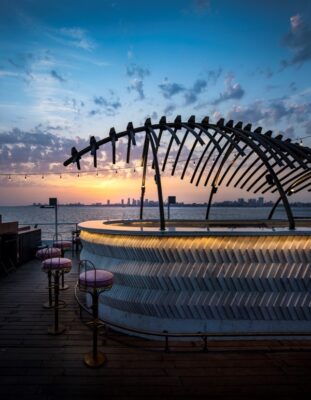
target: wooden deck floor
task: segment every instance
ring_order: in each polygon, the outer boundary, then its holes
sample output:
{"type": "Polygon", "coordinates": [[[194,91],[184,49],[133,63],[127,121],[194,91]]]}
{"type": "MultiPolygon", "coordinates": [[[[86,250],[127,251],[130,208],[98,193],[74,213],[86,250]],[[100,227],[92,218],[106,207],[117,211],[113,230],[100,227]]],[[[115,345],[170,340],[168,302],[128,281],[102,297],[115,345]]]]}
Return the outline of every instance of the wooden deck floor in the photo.
{"type": "Polygon", "coordinates": [[[42,303],[47,300],[46,277],[41,271],[39,261],[34,261],[20,267],[16,272],[0,280],[0,399],[47,399],[162,399],[260,399],[264,398],[287,399],[311,399],[311,340],[295,341],[214,341],[209,344],[209,353],[200,352],[201,343],[189,342],[185,344],[174,343],[169,353],[164,353],[162,343],[132,338],[112,332],[102,349],[107,355],[107,363],[99,369],[93,370],[83,365],[83,356],[91,347],[91,332],[79,319],[77,306],[74,299],[73,288],[77,276],[75,268],[66,278],[71,286],[69,290],[61,292],[61,297],[68,302],[68,307],[60,311],[61,322],[67,326],[67,330],[63,335],[55,337],[47,335],[47,328],[53,321],[53,311],[42,309],[42,303]]]}

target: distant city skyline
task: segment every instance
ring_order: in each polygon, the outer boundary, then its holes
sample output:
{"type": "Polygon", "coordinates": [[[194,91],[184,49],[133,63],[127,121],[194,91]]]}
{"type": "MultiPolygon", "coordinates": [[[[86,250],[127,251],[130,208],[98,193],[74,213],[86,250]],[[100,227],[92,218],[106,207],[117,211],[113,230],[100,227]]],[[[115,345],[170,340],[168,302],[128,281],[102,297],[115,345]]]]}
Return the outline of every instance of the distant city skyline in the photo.
{"type": "MultiPolygon", "coordinates": [[[[227,200],[220,202],[214,202],[212,206],[219,207],[229,207],[233,206],[238,207],[271,207],[275,204],[271,201],[265,201],[263,197],[256,198],[252,198],[245,200],[241,198],[229,200],[227,200]]],[[[125,202],[124,198],[117,202],[111,202],[109,199],[105,202],[99,202],[87,204],[81,203],[80,202],[59,204],[61,206],[82,206],[107,207],[111,206],[132,207],[140,207],[140,199],[132,199],[132,202],[125,202]]],[[[208,202],[198,203],[195,202],[189,203],[180,202],[176,201],[176,203],[171,205],[171,207],[194,206],[206,206],[208,202]]],[[[158,201],[154,199],[144,199],[144,206],[158,207],[158,201]]],[[[299,202],[293,203],[297,205],[302,205],[311,206],[311,201],[309,202],[299,202]]],[[[48,203],[43,204],[39,202],[35,202],[31,205],[36,206],[47,205],[48,203]]],[[[164,203],[167,207],[168,200],[166,199],[164,203]]]]}
{"type": "MultiPolygon", "coordinates": [[[[98,158],[99,168],[112,168],[106,174],[83,175],[83,171],[93,171],[91,158],[83,159],[81,176],[65,174],[76,171],[74,167],[64,168],[62,163],[69,156],[72,147],[83,149],[93,134],[97,139],[107,136],[112,126],[118,131],[124,130],[130,120],[138,127],[149,117],[155,123],[163,114],[171,121],[180,113],[185,121],[192,115],[196,115],[198,122],[207,114],[214,123],[220,118],[243,121],[292,139],[311,147],[311,0],[265,0],[261,1],[237,0],[159,0],[155,3],[141,1],[69,0],[5,0],[0,3],[0,26],[1,32],[0,55],[0,182],[2,189],[0,204],[30,204],[36,199],[43,202],[49,197],[58,197],[62,203],[78,200],[88,203],[111,199],[114,203],[121,195],[125,199],[139,196],[141,182],[140,151],[136,150],[128,169],[124,161],[125,145],[121,140],[117,148],[117,165],[112,167],[110,151],[101,149],[98,158]]],[[[171,177],[169,171],[163,174],[163,189],[166,197],[172,192],[185,201],[205,202],[208,197],[208,188],[198,188],[171,177]]],[[[253,194],[224,187],[215,196],[215,202],[237,197],[250,198],[253,194]]],[[[156,198],[156,189],[153,180],[153,171],[149,168],[146,197],[156,198]]],[[[293,196],[293,201],[308,201],[310,191],[293,196]]]]}

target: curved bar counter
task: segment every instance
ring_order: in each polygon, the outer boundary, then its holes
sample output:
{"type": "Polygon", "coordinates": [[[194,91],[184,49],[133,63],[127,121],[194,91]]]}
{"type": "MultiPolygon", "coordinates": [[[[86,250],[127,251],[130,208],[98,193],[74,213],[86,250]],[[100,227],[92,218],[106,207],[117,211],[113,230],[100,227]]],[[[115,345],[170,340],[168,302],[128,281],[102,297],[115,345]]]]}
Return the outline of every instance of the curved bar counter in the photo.
{"type": "Polygon", "coordinates": [[[166,331],[183,333],[196,332],[223,333],[271,333],[280,332],[305,333],[311,331],[311,220],[293,231],[272,220],[268,225],[255,223],[242,226],[243,222],[216,224],[198,221],[169,221],[167,231],[160,231],[154,221],[88,221],[79,224],[83,246],[81,258],[92,261],[96,267],[112,271],[116,280],[113,288],[101,297],[100,315],[103,319],[132,328],[160,332],[166,331]]]}

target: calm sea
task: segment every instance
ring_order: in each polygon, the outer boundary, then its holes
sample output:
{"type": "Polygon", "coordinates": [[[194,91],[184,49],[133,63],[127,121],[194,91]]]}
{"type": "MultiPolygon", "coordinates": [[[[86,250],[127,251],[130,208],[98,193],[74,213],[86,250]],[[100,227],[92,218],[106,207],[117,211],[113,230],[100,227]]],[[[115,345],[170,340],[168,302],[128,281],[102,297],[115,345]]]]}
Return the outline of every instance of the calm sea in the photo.
{"type": "MultiPolygon", "coordinates": [[[[139,218],[139,207],[98,207],[86,206],[80,207],[58,206],[58,214],[59,232],[63,234],[63,238],[71,238],[71,231],[75,228],[77,223],[84,221],[91,220],[128,219],[135,219],[139,218]]],[[[42,230],[42,239],[51,239],[54,233],[55,225],[55,209],[45,209],[35,206],[3,207],[0,206],[0,215],[2,215],[2,222],[18,221],[20,225],[31,225],[32,227],[37,224],[42,230]]],[[[241,208],[233,207],[213,207],[210,213],[210,219],[266,219],[270,211],[269,207],[259,207],[253,208],[245,207],[241,208]]],[[[206,207],[171,207],[170,215],[172,219],[205,219],[206,207]]],[[[159,218],[159,211],[157,207],[146,207],[144,210],[144,218],[147,219],[159,218]]],[[[311,207],[305,207],[303,208],[293,208],[294,217],[311,217],[311,207]]],[[[283,208],[278,208],[273,218],[282,219],[287,219],[283,208]]]]}

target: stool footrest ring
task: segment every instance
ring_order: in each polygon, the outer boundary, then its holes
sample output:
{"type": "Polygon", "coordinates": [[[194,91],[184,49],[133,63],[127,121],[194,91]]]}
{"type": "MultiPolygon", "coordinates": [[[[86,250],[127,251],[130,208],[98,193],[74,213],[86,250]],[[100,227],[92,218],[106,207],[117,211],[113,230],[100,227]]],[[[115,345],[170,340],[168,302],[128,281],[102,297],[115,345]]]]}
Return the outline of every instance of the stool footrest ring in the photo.
{"type": "Polygon", "coordinates": [[[98,351],[97,352],[96,358],[93,357],[93,352],[91,352],[87,353],[84,357],[84,361],[87,366],[93,368],[99,367],[105,363],[106,359],[105,355],[102,352],[98,351]]]}
{"type": "Polygon", "coordinates": [[[48,334],[51,335],[59,335],[63,333],[66,329],[66,327],[64,325],[60,324],[58,325],[58,329],[56,330],[54,325],[49,327],[48,330],[48,334]]]}

